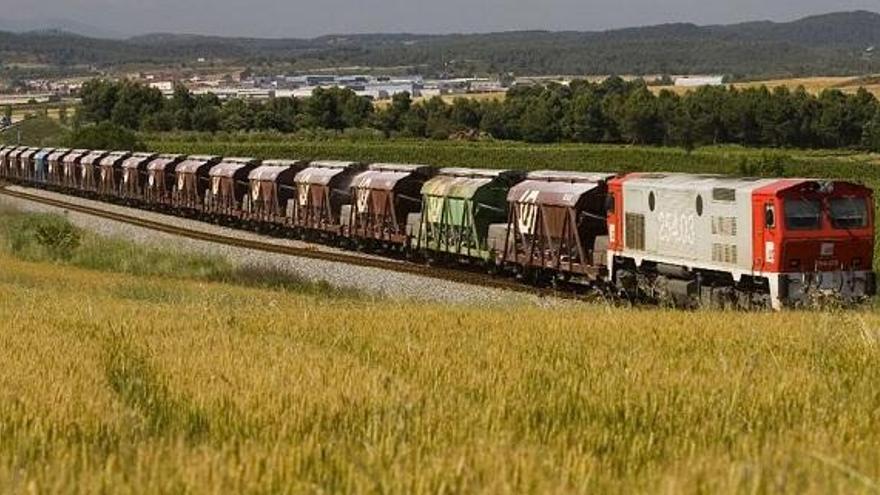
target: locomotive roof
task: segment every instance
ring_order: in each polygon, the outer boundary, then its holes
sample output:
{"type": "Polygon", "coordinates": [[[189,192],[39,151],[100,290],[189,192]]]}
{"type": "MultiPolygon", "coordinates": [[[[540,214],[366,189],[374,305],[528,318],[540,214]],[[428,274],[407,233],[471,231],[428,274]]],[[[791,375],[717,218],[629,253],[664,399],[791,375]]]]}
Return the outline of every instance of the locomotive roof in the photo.
{"type": "Polygon", "coordinates": [[[670,190],[686,190],[722,188],[743,191],[751,191],[779,181],[779,179],[744,177],[733,177],[711,174],[658,173],[634,173],[626,175],[623,179],[625,187],[634,186],[648,188],[660,188],[670,190]]]}

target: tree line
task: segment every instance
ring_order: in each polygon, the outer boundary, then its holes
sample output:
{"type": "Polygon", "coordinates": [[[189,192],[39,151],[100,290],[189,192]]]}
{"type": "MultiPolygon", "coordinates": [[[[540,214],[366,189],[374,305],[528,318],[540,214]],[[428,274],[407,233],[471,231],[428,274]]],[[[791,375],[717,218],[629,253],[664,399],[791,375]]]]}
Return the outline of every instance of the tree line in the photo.
{"type": "Polygon", "coordinates": [[[410,137],[442,139],[487,137],[536,143],[578,142],[678,146],[691,149],[697,146],[728,143],[749,146],[815,148],[861,148],[880,151],[880,101],[864,88],[851,95],[832,89],[813,96],[804,89],[766,88],[703,87],[682,95],[664,89],[655,95],[642,80],[628,81],[613,76],[600,83],[578,80],[566,85],[554,84],[511,87],[503,100],[482,100],[458,98],[449,103],[438,97],[414,100],[407,93],[396,94],[389,103],[378,104],[343,88],[319,88],[308,98],[277,97],[262,101],[235,99],[223,101],[211,94],[195,95],[180,85],[168,99],[160,91],[135,82],[94,80],[85,84],[81,93],[82,104],[76,115],[76,124],[108,122],[128,129],[153,132],[184,131],[216,132],[271,131],[290,133],[303,129],[372,129],[389,137],[410,137]]]}

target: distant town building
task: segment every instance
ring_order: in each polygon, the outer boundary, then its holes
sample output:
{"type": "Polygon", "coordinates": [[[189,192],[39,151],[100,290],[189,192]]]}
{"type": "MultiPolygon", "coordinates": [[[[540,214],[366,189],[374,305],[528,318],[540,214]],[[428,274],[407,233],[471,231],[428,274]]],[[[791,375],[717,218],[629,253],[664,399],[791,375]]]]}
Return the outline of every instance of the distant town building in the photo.
{"type": "Polygon", "coordinates": [[[724,85],[724,76],[681,76],[674,79],[674,85],[677,87],[690,87],[713,86],[719,86],[724,85]]]}

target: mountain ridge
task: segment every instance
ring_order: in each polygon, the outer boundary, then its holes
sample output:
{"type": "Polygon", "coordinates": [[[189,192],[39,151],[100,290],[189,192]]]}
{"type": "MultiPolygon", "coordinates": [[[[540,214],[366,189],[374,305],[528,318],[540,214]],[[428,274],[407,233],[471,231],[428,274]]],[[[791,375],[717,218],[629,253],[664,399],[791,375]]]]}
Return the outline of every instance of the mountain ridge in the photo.
{"type": "Polygon", "coordinates": [[[200,59],[243,65],[279,63],[292,70],[347,66],[374,67],[409,67],[427,75],[462,75],[510,72],[520,75],[573,74],[663,74],[717,73],[741,76],[861,74],[880,71],[880,64],[867,49],[880,44],[880,12],[850,11],[810,16],[788,22],[755,21],[726,25],[698,25],[691,23],[673,23],[600,31],[547,31],[539,30],[446,34],[382,33],[334,34],[311,38],[262,38],[166,33],[156,33],[115,40],[68,35],[60,31],[21,33],[0,32],[0,60],[20,60],[67,66],[85,64],[105,68],[128,64],[188,63],[200,59]]]}

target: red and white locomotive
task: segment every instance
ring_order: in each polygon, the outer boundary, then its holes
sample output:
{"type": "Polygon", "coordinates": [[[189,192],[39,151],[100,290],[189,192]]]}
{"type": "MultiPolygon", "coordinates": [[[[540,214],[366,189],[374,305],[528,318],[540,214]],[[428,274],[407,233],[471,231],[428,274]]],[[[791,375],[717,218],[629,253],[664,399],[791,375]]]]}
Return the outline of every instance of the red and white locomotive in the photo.
{"type": "Polygon", "coordinates": [[[607,261],[615,285],[625,293],[643,295],[681,305],[694,306],[698,304],[783,307],[800,305],[825,296],[856,300],[874,294],[875,283],[872,265],[874,236],[872,191],[868,188],[848,182],[801,179],[760,179],[684,174],[633,173],[610,180],[607,210],[609,243],[607,261]]]}

